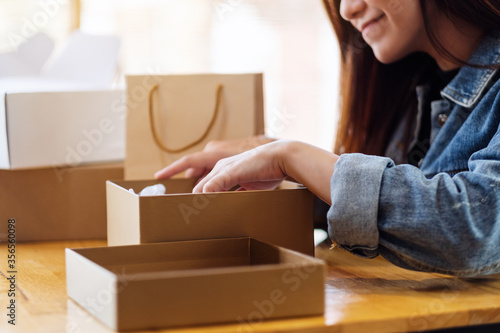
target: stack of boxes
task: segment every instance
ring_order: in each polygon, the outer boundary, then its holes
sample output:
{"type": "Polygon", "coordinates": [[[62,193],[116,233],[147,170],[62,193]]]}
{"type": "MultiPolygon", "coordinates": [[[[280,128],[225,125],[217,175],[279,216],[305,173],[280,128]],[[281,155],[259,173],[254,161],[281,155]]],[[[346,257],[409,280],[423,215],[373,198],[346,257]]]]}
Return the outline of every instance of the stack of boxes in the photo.
{"type": "MultiPolygon", "coordinates": [[[[53,42],[42,34],[21,45],[21,50],[0,56],[4,64],[12,64],[7,68],[0,68],[0,95],[3,100],[0,104],[0,184],[1,220],[16,219],[18,228],[16,234],[17,241],[33,241],[87,239],[106,239],[105,180],[123,177],[123,161],[125,153],[125,94],[123,90],[109,90],[116,70],[119,40],[111,36],[96,36],[75,32],[70,38],[65,48],[52,59],[48,58],[53,48],[53,42]],[[45,63],[40,62],[40,58],[31,56],[41,54],[47,57],[45,63]]],[[[6,241],[8,235],[0,230],[0,242],[6,241]]]]}
{"type": "Polygon", "coordinates": [[[313,196],[307,189],[295,186],[266,191],[243,191],[206,194],[192,194],[194,179],[144,180],[125,180],[122,162],[125,157],[125,92],[104,89],[102,77],[94,90],[89,90],[90,81],[81,79],[81,71],[68,86],[68,75],[52,86],[54,91],[45,91],[39,77],[30,90],[4,88],[4,108],[0,110],[0,142],[3,146],[0,159],[0,202],[5,205],[1,212],[2,220],[17,219],[17,241],[88,239],[108,239],[108,247],[83,249],[66,249],[67,290],[69,297],[113,329],[126,330],[231,322],[240,324],[244,330],[265,319],[317,315],[322,315],[324,310],[324,264],[314,257],[313,224],[313,196]],[[144,187],[159,183],[164,184],[167,192],[161,195],[141,196],[137,194],[144,187]],[[97,311],[86,302],[89,298],[99,299],[104,292],[107,300],[97,311]]]}

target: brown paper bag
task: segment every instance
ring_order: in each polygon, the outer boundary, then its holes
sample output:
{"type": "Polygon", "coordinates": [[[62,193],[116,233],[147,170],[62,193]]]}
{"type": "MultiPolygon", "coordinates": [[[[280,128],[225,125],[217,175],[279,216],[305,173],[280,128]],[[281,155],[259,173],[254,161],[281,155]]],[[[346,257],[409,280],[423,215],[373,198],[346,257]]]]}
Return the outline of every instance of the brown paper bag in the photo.
{"type": "Polygon", "coordinates": [[[155,172],[185,155],[202,150],[209,141],[241,138],[264,133],[262,74],[195,74],[197,75],[127,76],[127,107],[125,179],[150,179],[155,172]]]}

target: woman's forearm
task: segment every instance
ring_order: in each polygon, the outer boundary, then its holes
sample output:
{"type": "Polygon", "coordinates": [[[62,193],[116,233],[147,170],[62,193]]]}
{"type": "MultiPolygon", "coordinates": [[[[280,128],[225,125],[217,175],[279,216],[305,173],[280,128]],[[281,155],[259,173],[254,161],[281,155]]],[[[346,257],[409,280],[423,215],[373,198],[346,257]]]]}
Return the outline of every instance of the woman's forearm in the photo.
{"type": "Polygon", "coordinates": [[[317,147],[302,142],[294,141],[288,141],[283,145],[281,154],[282,158],[282,168],[287,175],[308,188],[312,192],[328,204],[331,204],[330,181],[333,174],[335,164],[339,156],[317,147]]]}

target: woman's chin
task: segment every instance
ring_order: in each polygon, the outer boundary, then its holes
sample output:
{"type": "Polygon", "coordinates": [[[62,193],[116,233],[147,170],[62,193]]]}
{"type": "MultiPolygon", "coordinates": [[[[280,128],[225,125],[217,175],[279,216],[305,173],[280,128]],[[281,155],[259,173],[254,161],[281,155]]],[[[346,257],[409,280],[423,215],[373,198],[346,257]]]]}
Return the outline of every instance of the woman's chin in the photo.
{"type": "Polygon", "coordinates": [[[399,53],[397,54],[393,52],[388,52],[385,50],[378,50],[374,48],[373,50],[374,52],[375,58],[380,62],[384,64],[388,64],[396,62],[402,59],[408,55],[409,55],[409,53],[405,53],[403,54],[399,53]]]}

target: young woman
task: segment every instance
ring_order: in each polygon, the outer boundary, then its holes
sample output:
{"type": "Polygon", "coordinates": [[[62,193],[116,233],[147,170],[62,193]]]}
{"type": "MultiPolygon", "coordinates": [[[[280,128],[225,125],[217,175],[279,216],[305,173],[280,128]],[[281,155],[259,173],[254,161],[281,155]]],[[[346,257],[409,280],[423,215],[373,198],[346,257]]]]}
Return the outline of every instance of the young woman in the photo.
{"type": "Polygon", "coordinates": [[[246,141],[216,142],[208,145],[204,151],[184,157],[156,174],[156,178],[166,178],[189,168],[187,176],[203,177],[194,189],[195,193],[227,190],[238,184],[248,190],[273,188],[286,178],[302,183],[331,206],[327,214],[330,238],[341,247],[355,254],[370,258],[381,255],[395,264],[409,269],[463,276],[478,276],[500,272],[500,73],[500,0],[325,0],[325,4],[340,43],[342,60],[342,109],[335,154],[301,142],[284,140],[273,141],[266,138],[250,138],[246,141]],[[257,148],[242,152],[240,148],[250,143],[257,148]]]}

